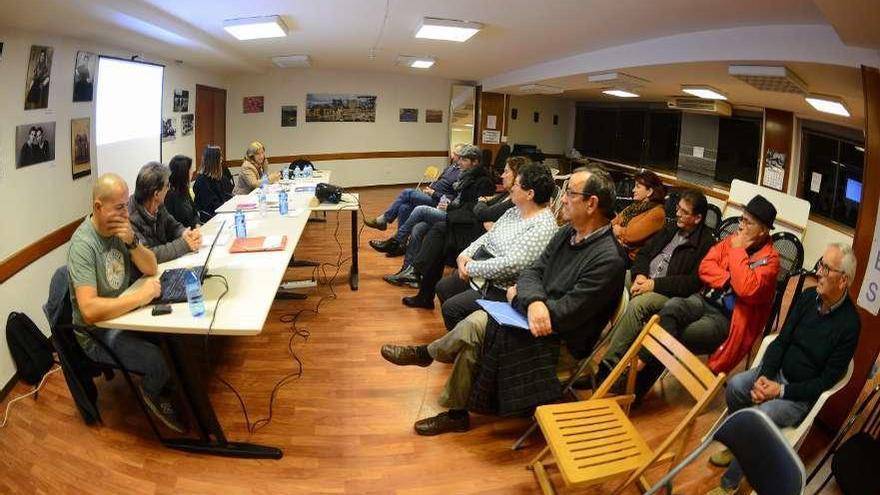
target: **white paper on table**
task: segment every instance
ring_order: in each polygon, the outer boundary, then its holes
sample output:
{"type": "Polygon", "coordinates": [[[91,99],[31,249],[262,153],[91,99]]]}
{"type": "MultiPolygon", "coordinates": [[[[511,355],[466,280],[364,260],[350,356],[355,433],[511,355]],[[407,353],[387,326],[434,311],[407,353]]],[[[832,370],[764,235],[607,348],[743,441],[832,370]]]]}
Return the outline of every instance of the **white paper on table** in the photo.
{"type": "Polygon", "coordinates": [[[699,158],[703,158],[704,156],[704,151],[705,151],[704,147],[698,146],[694,146],[693,149],[693,156],[699,158]]]}
{"type": "Polygon", "coordinates": [[[282,235],[271,235],[265,237],[262,244],[263,249],[276,249],[281,247],[282,241],[282,235]]]}
{"type": "Polygon", "coordinates": [[[811,179],[810,188],[811,192],[819,193],[821,187],[822,175],[816,172],[812,172],[811,179]]]}
{"type": "MultiPolygon", "coordinates": [[[[214,241],[214,238],[218,236],[218,234],[203,234],[202,237],[201,247],[210,247],[214,241]]],[[[229,232],[219,233],[219,238],[216,244],[221,246],[227,244],[231,236],[229,232]]]]}
{"type": "Polygon", "coordinates": [[[497,124],[497,119],[496,115],[487,115],[487,128],[490,129],[495,129],[497,124]]]}

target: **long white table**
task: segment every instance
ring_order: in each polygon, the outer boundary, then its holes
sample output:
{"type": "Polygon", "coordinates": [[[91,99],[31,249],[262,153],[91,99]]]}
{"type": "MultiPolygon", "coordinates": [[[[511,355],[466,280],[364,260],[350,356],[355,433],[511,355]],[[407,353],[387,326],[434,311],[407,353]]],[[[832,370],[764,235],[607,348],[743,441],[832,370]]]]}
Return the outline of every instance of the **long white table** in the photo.
{"type": "MultiPolygon", "coordinates": [[[[220,235],[229,237],[223,245],[216,245],[208,263],[208,276],[203,285],[206,314],[201,317],[192,317],[186,302],[173,304],[171,314],[158,316],[151,315],[152,306],[143,307],[116,318],[97,323],[99,327],[155,333],[166,356],[174,380],[193,415],[199,437],[165,438],[160,435],[160,441],[167,447],[189,452],[232,457],[280,459],[284,454],[275,447],[228,441],[211,404],[202,374],[203,360],[198,357],[204,351],[208,340],[201,335],[220,335],[243,336],[261,333],[279,285],[308,219],[309,209],[301,208],[298,213],[285,217],[269,213],[262,217],[258,212],[246,213],[248,236],[287,235],[285,250],[272,252],[229,253],[229,249],[234,241],[233,215],[217,215],[202,228],[205,235],[217,234],[223,220],[227,222],[220,235]],[[211,275],[224,276],[230,289],[217,304],[224,287],[220,280],[211,275]]],[[[199,251],[160,265],[160,273],[166,269],[203,264],[210,247],[202,247],[199,251]]],[[[143,278],[134,283],[127,291],[135,290],[145,282],[143,278]]]]}

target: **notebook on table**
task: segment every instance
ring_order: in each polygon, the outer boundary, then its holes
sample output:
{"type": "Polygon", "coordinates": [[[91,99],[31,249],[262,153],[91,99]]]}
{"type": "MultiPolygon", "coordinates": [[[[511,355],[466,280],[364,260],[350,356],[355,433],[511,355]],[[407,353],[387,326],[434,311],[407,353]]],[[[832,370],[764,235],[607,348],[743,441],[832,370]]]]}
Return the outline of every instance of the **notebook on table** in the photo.
{"type": "Polygon", "coordinates": [[[280,251],[285,249],[287,240],[287,236],[267,236],[240,238],[235,240],[230,248],[230,253],[256,252],[271,251],[280,251]]]}
{"type": "Polygon", "coordinates": [[[215,235],[204,264],[199,266],[184,268],[177,268],[165,270],[160,277],[161,293],[159,297],[153,300],[153,303],[161,303],[165,304],[172,303],[183,302],[187,301],[185,283],[185,276],[188,271],[193,271],[198,278],[201,286],[208,272],[207,267],[213,251],[217,243],[218,239],[222,237],[221,233],[226,222],[225,219],[221,224],[217,235],[215,235]]]}

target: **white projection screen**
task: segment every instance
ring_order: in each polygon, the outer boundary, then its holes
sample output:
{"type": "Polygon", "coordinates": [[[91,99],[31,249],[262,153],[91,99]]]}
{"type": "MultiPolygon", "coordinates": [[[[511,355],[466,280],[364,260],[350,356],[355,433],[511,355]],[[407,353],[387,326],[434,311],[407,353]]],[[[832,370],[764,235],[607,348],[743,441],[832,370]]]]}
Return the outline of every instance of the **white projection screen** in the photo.
{"type": "Polygon", "coordinates": [[[130,194],[134,192],[135,181],[140,168],[149,161],[161,161],[161,124],[164,66],[100,56],[98,66],[96,112],[96,131],[97,169],[98,175],[114,171],[128,182],[130,194]]]}

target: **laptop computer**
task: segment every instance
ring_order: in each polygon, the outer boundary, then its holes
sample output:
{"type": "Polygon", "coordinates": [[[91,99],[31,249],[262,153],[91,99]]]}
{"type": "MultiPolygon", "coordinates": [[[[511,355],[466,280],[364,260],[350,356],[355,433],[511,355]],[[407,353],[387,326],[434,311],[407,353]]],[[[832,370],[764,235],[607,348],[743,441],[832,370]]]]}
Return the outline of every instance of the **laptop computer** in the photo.
{"type": "Polygon", "coordinates": [[[193,271],[199,278],[200,286],[208,274],[208,264],[213,251],[225,225],[226,219],[221,224],[211,246],[205,261],[206,264],[193,267],[177,268],[165,270],[160,277],[161,290],[161,294],[158,298],[154,299],[153,303],[160,303],[167,304],[187,301],[185,282],[185,276],[188,271],[193,271]]]}

